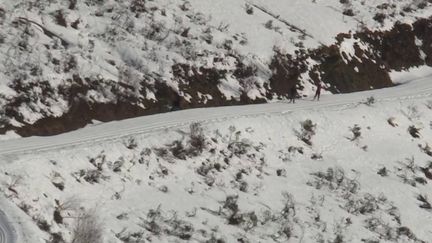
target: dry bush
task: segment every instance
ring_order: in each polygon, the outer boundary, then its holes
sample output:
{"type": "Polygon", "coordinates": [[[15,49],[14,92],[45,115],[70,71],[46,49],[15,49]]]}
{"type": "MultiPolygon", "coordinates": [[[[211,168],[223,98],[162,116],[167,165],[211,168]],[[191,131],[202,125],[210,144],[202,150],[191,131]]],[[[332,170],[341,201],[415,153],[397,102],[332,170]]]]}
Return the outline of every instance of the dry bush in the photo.
{"type": "Polygon", "coordinates": [[[349,129],[352,133],[353,134],[352,138],[349,138],[350,141],[357,141],[360,137],[361,139],[361,127],[356,124],[354,126],[349,128],[349,129]]]}
{"type": "Polygon", "coordinates": [[[103,229],[102,224],[97,216],[96,212],[93,210],[89,210],[91,211],[86,211],[81,214],[77,219],[72,234],[72,243],[103,243],[103,229]]]}
{"type": "Polygon", "coordinates": [[[432,206],[430,202],[428,200],[427,196],[422,195],[418,195],[417,200],[421,202],[422,204],[418,207],[428,210],[432,210],[432,206]]]}
{"type": "Polygon", "coordinates": [[[64,12],[61,10],[59,10],[54,13],[55,22],[59,25],[65,27],[67,27],[67,21],[65,17],[64,12]]]}
{"type": "Polygon", "coordinates": [[[144,243],[146,242],[144,232],[142,231],[132,232],[128,232],[126,228],[123,229],[118,233],[115,234],[116,238],[117,238],[123,242],[126,243],[144,243]]]}
{"type": "Polygon", "coordinates": [[[77,2],[79,0],[69,0],[69,7],[67,7],[71,10],[74,10],[76,8],[77,2]]]}
{"type": "Polygon", "coordinates": [[[372,217],[365,220],[365,227],[372,232],[378,234],[380,239],[387,241],[394,242],[425,242],[425,241],[418,239],[414,234],[409,228],[404,226],[392,227],[382,219],[377,217],[372,217]]]}
{"type": "Polygon", "coordinates": [[[70,213],[79,209],[80,201],[77,197],[71,197],[67,198],[62,202],[56,199],[55,202],[56,205],[53,217],[55,222],[58,224],[62,224],[63,222],[64,214],[66,214],[70,213]]]}
{"type": "Polygon", "coordinates": [[[223,238],[219,238],[214,235],[212,235],[210,239],[207,240],[203,243],[227,243],[223,238]]]}
{"type": "Polygon", "coordinates": [[[162,233],[162,229],[160,225],[159,225],[162,220],[161,205],[160,205],[155,209],[150,209],[148,213],[147,214],[147,219],[140,219],[143,221],[140,226],[141,226],[147,230],[148,231],[156,235],[160,235],[162,233]]]}
{"type": "Polygon", "coordinates": [[[228,215],[228,224],[233,225],[240,225],[243,220],[242,215],[241,215],[237,201],[238,201],[238,196],[236,195],[229,195],[231,196],[227,196],[225,201],[223,207],[227,212],[224,213],[228,215]]]}
{"type": "Polygon", "coordinates": [[[315,135],[316,125],[309,119],[306,120],[300,123],[301,125],[301,131],[294,130],[294,132],[298,138],[299,139],[305,143],[310,146],[312,146],[312,142],[311,140],[314,135],[315,135]]]}
{"type": "Polygon", "coordinates": [[[287,192],[283,192],[282,195],[284,199],[284,206],[281,212],[281,216],[286,219],[287,219],[296,215],[295,203],[293,195],[287,192]]]}
{"type": "Polygon", "coordinates": [[[410,135],[414,138],[420,138],[420,128],[418,128],[413,125],[411,125],[410,127],[409,125],[408,131],[410,135]]]}
{"type": "Polygon", "coordinates": [[[379,169],[377,173],[378,174],[383,177],[389,176],[388,175],[388,171],[386,167],[383,167],[379,169]]]}
{"type": "Polygon", "coordinates": [[[98,183],[102,180],[108,179],[110,177],[103,175],[101,171],[97,169],[88,169],[86,170],[82,169],[77,172],[72,173],[72,176],[77,179],[78,183],[82,179],[91,184],[98,183]]]}
{"type": "Polygon", "coordinates": [[[121,172],[123,167],[125,163],[124,157],[119,157],[121,158],[118,158],[115,162],[110,165],[110,166],[114,173],[115,172],[121,172]]]}
{"type": "Polygon", "coordinates": [[[138,143],[137,143],[136,139],[131,137],[132,138],[130,138],[124,143],[126,147],[127,148],[131,150],[132,150],[138,147],[138,143]]]}
{"type": "Polygon", "coordinates": [[[362,102],[362,104],[364,104],[368,106],[371,106],[376,103],[376,100],[374,96],[371,96],[367,98],[366,101],[362,102]]]}
{"type": "Polygon", "coordinates": [[[385,203],[387,199],[384,197],[376,197],[370,194],[365,194],[358,198],[354,197],[352,197],[348,198],[344,206],[345,210],[350,213],[356,215],[361,214],[363,215],[367,214],[371,214],[380,209],[380,204],[385,203]]]}
{"type": "Polygon", "coordinates": [[[17,195],[18,193],[17,188],[20,184],[21,185],[23,178],[21,175],[11,175],[10,178],[10,182],[5,184],[8,190],[9,191],[17,195]]]}
{"type": "Polygon", "coordinates": [[[179,159],[184,160],[188,157],[195,157],[199,155],[203,152],[206,147],[206,138],[202,127],[200,123],[192,123],[189,128],[190,130],[185,134],[188,134],[188,138],[187,142],[183,137],[181,140],[177,140],[167,145],[166,144],[167,148],[160,148],[156,151],[158,156],[162,157],[166,157],[169,151],[173,157],[179,159]]]}
{"type": "Polygon", "coordinates": [[[231,142],[228,146],[228,150],[234,155],[238,157],[247,153],[248,151],[252,146],[248,140],[243,140],[241,141],[237,141],[231,142]]]}
{"type": "Polygon", "coordinates": [[[51,232],[51,226],[44,218],[40,217],[34,217],[33,220],[37,223],[35,224],[39,227],[38,228],[45,232],[51,232]]]}
{"type": "Polygon", "coordinates": [[[360,184],[354,179],[350,179],[346,177],[344,170],[341,168],[336,167],[334,168],[328,168],[326,172],[320,172],[312,173],[314,180],[307,183],[309,186],[313,186],[317,189],[326,188],[332,191],[339,190],[344,193],[350,193],[354,194],[358,192],[360,188],[360,184]]]}
{"type": "Polygon", "coordinates": [[[374,17],[373,18],[373,19],[381,24],[383,24],[385,20],[387,17],[387,15],[383,13],[376,13],[374,17]]]}
{"type": "Polygon", "coordinates": [[[154,148],[154,152],[156,155],[157,156],[162,158],[166,158],[169,154],[169,152],[167,148],[163,148],[163,147],[161,148],[154,148]]]}
{"type": "Polygon", "coordinates": [[[192,224],[191,223],[184,220],[178,219],[177,214],[173,214],[175,215],[168,221],[167,222],[167,229],[165,230],[169,236],[170,235],[175,236],[183,240],[190,240],[192,237],[194,232],[194,228],[192,224]]]}
{"type": "Polygon", "coordinates": [[[193,225],[189,222],[179,219],[177,213],[175,212],[170,216],[164,214],[161,209],[161,204],[155,209],[148,210],[147,219],[141,218],[142,222],[140,225],[148,231],[156,235],[160,235],[163,233],[173,236],[177,237],[183,240],[190,240],[195,232],[193,225]]]}
{"type": "Polygon", "coordinates": [[[421,144],[418,145],[421,151],[428,155],[429,156],[431,156],[432,158],[432,149],[429,145],[427,142],[423,147],[421,144]]]}
{"type": "Polygon", "coordinates": [[[144,0],[132,0],[130,4],[130,10],[134,13],[136,13],[136,16],[139,17],[139,14],[142,13],[146,12],[148,11],[145,5],[146,3],[146,1],[144,0]]]}
{"type": "Polygon", "coordinates": [[[204,177],[208,175],[208,174],[214,167],[215,166],[209,163],[203,162],[197,169],[196,171],[199,175],[204,176],[204,177]]]}
{"type": "Polygon", "coordinates": [[[94,166],[100,171],[102,171],[104,165],[106,161],[106,156],[103,151],[100,154],[93,158],[89,158],[89,162],[94,166]]]}
{"type": "Polygon", "coordinates": [[[101,5],[106,1],[104,0],[86,0],[84,1],[86,5],[90,6],[101,5]]]}
{"type": "Polygon", "coordinates": [[[314,153],[311,155],[311,159],[314,160],[323,160],[323,157],[321,153],[314,153]]]}
{"type": "Polygon", "coordinates": [[[396,118],[392,117],[390,117],[387,121],[389,125],[391,125],[393,127],[398,127],[398,125],[396,121],[396,118]]]}
{"type": "Polygon", "coordinates": [[[236,225],[241,227],[246,231],[248,231],[252,229],[258,225],[258,218],[255,212],[241,213],[237,202],[238,201],[238,197],[236,194],[235,196],[231,195],[232,196],[227,196],[223,206],[223,214],[227,217],[228,223],[228,224],[232,225],[236,225]]]}
{"type": "Polygon", "coordinates": [[[403,167],[398,168],[398,172],[397,176],[402,179],[403,182],[412,186],[415,187],[417,186],[417,183],[422,184],[427,184],[427,180],[422,177],[417,176],[417,172],[421,170],[421,167],[420,167],[416,165],[414,157],[408,157],[410,158],[405,158],[405,161],[401,161],[397,162],[403,167]]]}
{"type": "Polygon", "coordinates": [[[254,11],[254,10],[253,6],[247,3],[246,2],[245,7],[246,13],[250,15],[253,15],[254,11]]]}
{"type": "Polygon", "coordinates": [[[292,153],[293,155],[296,151],[297,152],[300,154],[304,154],[304,150],[303,147],[301,147],[289,146],[288,148],[288,152],[292,153]]]}
{"type": "Polygon", "coordinates": [[[188,153],[190,155],[192,155],[196,156],[202,153],[206,146],[206,140],[202,126],[200,123],[192,123],[190,126],[189,142],[190,146],[188,153]]]}
{"type": "Polygon", "coordinates": [[[171,144],[167,145],[169,148],[169,150],[174,157],[181,160],[185,160],[187,157],[187,151],[182,142],[183,141],[177,140],[171,144]]]}

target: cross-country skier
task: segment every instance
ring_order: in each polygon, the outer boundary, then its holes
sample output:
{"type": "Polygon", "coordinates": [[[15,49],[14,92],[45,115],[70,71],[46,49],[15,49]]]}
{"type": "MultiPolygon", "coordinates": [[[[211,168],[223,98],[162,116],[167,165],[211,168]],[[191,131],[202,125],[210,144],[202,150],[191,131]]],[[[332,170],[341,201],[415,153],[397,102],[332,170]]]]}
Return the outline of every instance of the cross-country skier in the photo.
{"type": "Polygon", "coordinates": [[[317,99],[317,101],[319,101],[322,87],[322,85],[320,81],[319,80],[316,84],[316,92],[314,97],[313,100],[317,99]]]}

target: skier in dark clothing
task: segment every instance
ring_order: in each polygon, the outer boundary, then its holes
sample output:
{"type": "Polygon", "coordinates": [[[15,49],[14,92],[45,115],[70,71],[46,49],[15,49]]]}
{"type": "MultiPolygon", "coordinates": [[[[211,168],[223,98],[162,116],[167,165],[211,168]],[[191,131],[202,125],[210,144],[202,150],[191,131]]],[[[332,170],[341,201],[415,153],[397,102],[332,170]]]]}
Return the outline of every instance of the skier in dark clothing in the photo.
{"type": "Polygon", "coordinates": [[[297,94],[297,89],[296,85],[293,85],[290,90],[290,103],[295,103],[295,101],[297,94]]]}
{"type": "Polygon", "coordinates": [[[318,81],[316,84],[316,92],[314,97],[313,100],[317,99],[317,101],[319,101],[322,87],[321,82],[318,81]]]}

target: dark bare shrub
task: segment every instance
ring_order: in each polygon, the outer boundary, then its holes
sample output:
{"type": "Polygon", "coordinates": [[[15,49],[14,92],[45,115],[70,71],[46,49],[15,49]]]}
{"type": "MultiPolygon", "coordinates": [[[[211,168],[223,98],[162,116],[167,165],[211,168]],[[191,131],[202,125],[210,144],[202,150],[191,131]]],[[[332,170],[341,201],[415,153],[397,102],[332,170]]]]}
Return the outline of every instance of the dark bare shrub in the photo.
{"type": "Polygon", "coordinates": [[[59,11],[56,11],[54,15],[56,23],[61,26],[66,27],[67,27],[67,22],[65,16],[64,17],[64,12],[61,10],[57,10],[59,11]]]}
{"type": "Polygon", "coordinates": [[[366,215],[364,214],[369,214],[373,213],[381,207],[379,206],[381,202],[387,200],[384,198],[378,198],[370,194],[366,194],[359,198],[352,197],[348,198],[344,206],[344,207],[347,211],[348,212],[356,215],[359,214],[366,215]]]}
{"type": "Polygon", "coordinates": [[[163,158],[166,158],[167,157],[169,153],[168,149],[164,148],[154,148],[154,153],[155,151],[156,156],[163,158]]]}
{"type": "Polygon", "coordinates": [[[102,172],[96,169],[91,169],[85,170],[83,169],[79,171],[72,174],[79,182],[81,178],[82,179],[91,184],[98,183],[103,179],[107,179],[108,177],[103,175],[102,172]]]}
{"type": "Polygon", "coordinates": [[[77,4],[77,0],[69,0],[69,7],[67,7],[71,10],[74,10],[75,9],[77,4]]]}
{"type": "Polygon", "coordinates": [[[251,146],[248,142],[249,141],[243,140],[245,141],[235,141],[229,144],[228,146],[228,150],[234,154],[235,156],[239,157],[242,155],[246,154],[251,146]]]}
{"type": "Polygon", "coordinates": [[[93,165],[100,171],[102,171],[104,165],[106,161],[106,156],[103,151],[100,154],[93,158],[89,158],[89,162],[93,165]]]}
{"type": "Polygon", "coordinates": [[[205,163],[203,162],[200,167],[198,167],[196,171],[199,175],[203,176],[207,176],[210,171],[214,168],[211,164],[207,163],[205,163]]]}
{"type": "Polygon", "coordinates": [[[347,16],[351,16],[351,17],[355,15],[353,9],[349,8],[347,10],[346,8],[343,12],[343,14],[347,16]]]}
{"type": "Polygon", "coordinates": [[[38,217],[37,218],[33,218],[33,219],[36,223],[37,227],[43,231],[48,232],[52,231],[51,230],[51,226],[45,219],[38,217]]]}
{"type": "Polygon", "coordinates": [[[387,16],[383,13],[376,13],[374,17],[373,18],[373,19],[381,24],[383,24],[387,16]]]}
{"type": "Polygon", "coordinates": [[[154,233],[153,234],[157,235],[161,234],[162,230],[162,227],[160,226],[160,222],[162,218],[161,205],[157,205],[159,206],[155,209],[150,209],[148,213],[147,214],[147,219],[143,219],[142,218],[143,222],[141,226],[143,227],[150,232],[154,233]]]}
{"type": "Polygon", "coordinates": [[[361,136],[361,127],[359,127],[356,123],[354,126],[349,128],[353,135],[352,138],[349,138],[350,141],[354,141],[358,140],[361,136]]]}
{"type": "Polygon", "coordinates": [[[190,148],[188,152],[190,156],[191,155],[196,156],[202,153],[202,152],[205,148],[206,144],[206,141],[202,126],[200,123],[193,123],[190,125],[190,129],[189,142],[191,147],[190,148]]]}
{"type": "Polygon", "coordinates": [[[134,14],[135,12],[137,17],[140,13],[148,12],[147,11],[146,5],[145,7],[146,1],[144,0],[132,0],[130,4],[130,9],[134,14]]]}
{"type": "Polygon", "coordinates": [[[378,174],[383,177],[388,176],[388,172],[386,167],[383,167],[379,169],[377,173],[378,174]]]}
{"type": "Polygon", "coordinates": [[[50,243],[65,243],[65,239],[64,241],[62,234],[59,232],[54,232],[56,233],[51,233],[50,236],[51,236],[50,241],[50,243]]]}
{"type": "Polygon", "coordinates": [[[129,138],[125,143],[125,145],[128,149],[132,150],[138,147],[138,143],[136,142],[135,138],[131,138],[133,137],[129,138]]]}
{"type": "Polygon", "coordinates": [[[295,203],[293,195],[287,192],[283,192],[282,195],[284,199],[284,206],[281,212],[282,217],[286,219],[287,219],[296,215],[295,203]]]}
{"type": "Polygon", "coordinates": [[[177,212],[173,212],[172,216],[167,216],[163,213],[161,209],[161,204],[155,209],[150,209],[147,215],[146,219],[142,218],[141,217],[142,223],[139,225],[155,235],[159,235],[163,233],[173,236],[177,237],[183,240],[190,240],[195,230],[194,229],[191,223],[184,220],[178,218],[177,212]]]}
{"type": "Polygon", "coordinates": [[[206,240],[205,243],[226,243],[226,241],[222,238],[216,238],[213,234],[210,239],[206,240]]]}
{"type": "Polygon", "coordinates": [[[238,200],[238,196],[236,195],[229,195],[231,196],[227,196],[225,201],[223,207],[226,211],[224,214],[227,216],[228,224],[233,225],[239,225],[244,221],[243,216],[240,212],[239,207],[237,202],[238,200]]]}
{"type": "Polygon", "coordinates": [[[420,204],[419,207],[427,210],[431,210],[432,209],[432,205],[431,204],[428,200],[427,196],[422,195],[418,195],[417,200],[421,202],[421,206],[420,204]]]}
{"type": "Polygon", "coordinates": [[[53,215],[54,221],[58,224],[62,224],[63,222],[63,215],[65,212],[77,210],[79,206],[79,202],[78,198],[74,197],[70,197],[61,202],[59,200],[55,199],[55,205],[56,203],[55,209],[53,215]]]}
{"type": "Polygon", "coordinates": [[[372,96],[371,96],[367,98],[366,101],[365,101],[362,103],[368,106],[371,106],[376,103],[376,99],[372,96]]]}
{"type": "Polygon", "coordinates": [[[294,130],[295,133],[298,138],[305,143],[310,146],[312,145],[312,141],[311,140],[314,135],[315,135],[316,125],[309,119],[306,120],[300,123],[301,125],[301,131],[294,130]]]}
{"type": "Polygon", "coordinates": [[[411,126],[409,126],[408,131],[410,135],[414,138],[420,138],[420,129],[416,127],[413,125],[411,126]]]}
{"type": "Polygon", "coordinates": [[[313,153],[311,156],[311,159],[316,160],[322,160],[323,158],[322,154],[313,153]]]}
{"type": "Polygon", "coordinates": [[[253,6],[247,3],[245,5],[245,9],[247,14],[252,15],[254,13],[254,9],[253,6]]]}
{"type": "Polygon", "coordinates": [[[419,146],[420,150],[429,156],[431,156],[432,158],[432,149],[427,142],[423,147],[420,143],[419,146]]]}
{"type": "Polygon", "coordinates": [[[123,242],[126,243],[138,243],[145,242],[144,238],[145,236],[143,231],[133,232],[128,232],[125,227],[121,232],[115,234],[116,238],[117,238],[123,242]]]}
{"type": "Polygon", "coordinates": [[[60,173],[56,172],[52,172],[50,176],[51,176],[51,183],[57,188],[61,191],[63,191],[65,187],[64,179],[61,175],[60,173]]]}
{"type": "Polygon", "coordinates": [[[386,222],[381,218],[376,217],[372,217],[365,220],[365,227],[369,230],[379,235],[380,239],[387,241],[394,242],[426,242],[417,238],[408,227],[403,226],[397,227],[392,227],[386,222]]]}
{"type": "Polygon", "coordinates": [[[307,184],[316,188],[316,189],[327,188],[331,191],[339,190],[344,193],[350,193],[354,194],[358,192],[360,188],[359,184],[356,180],[347,178],[343,169],[336,167],[334,168],[328,168],[326,172],[321,172],[311,173],[315,177],[313,181],[309,181],[307,184]]]}
{"type": "Polygon", "coordinates": [[[387,120],[388,124],[392,126],[393,127],[397,127],[398,125],[395,120],[397,118],[392,117],[387,120]]]}
{"type": "Polygon", "coordinates": [[[181,160],[185,160],[186,158],[187,152],[184,146],[180,140],[177,140],[172,143],[173,144],[168,145],[170,151],[173,156],[181,160]]]}
{"type": "Polygon", "coordinates": [[[166,230],[169,235],[172,235],[177,237],[183,240],[190,240],[194,232],[194,228],[192,224],[191,223],[184,220],[178,219],[176,213],[172,219],[168,221],[168,229],[166,230]]]}
{"type": "Polygon", "coordinates": [[[72,243],[103,243],[103,230],[102,225],[94,210],[89,211],[85,211],[77,218],[73,232],[72,243]]]}

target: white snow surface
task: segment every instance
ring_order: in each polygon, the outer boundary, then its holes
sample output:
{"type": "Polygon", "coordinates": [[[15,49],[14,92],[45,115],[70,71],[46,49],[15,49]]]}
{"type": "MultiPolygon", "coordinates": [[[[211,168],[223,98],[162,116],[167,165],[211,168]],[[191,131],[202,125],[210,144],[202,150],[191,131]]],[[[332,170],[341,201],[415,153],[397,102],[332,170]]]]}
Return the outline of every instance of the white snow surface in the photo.
{"type": "MultiPolygon", "coordinates": [[[[74,9],[69,8],[70,1],[47,1],[3,0],[0,12],[4,12],[4,16],[0,16],[0,104],[21,95],[9,87],[14,80],[20,80],[24,83],[47,81],[53,89],[60,86],[77,74],[83,78],[93,78],[123,82],[136,88],[143,77],[159,77],[171,87],[178,88],[178,84],[172,73],[172,64],[179,63],[218,68],[222,65],[227,70],[232,70],[236,63],[229,61],[228,63],[212,62],[214,58],[228,59],[232,55],[256,64],[260,71],[257,83],[268,84],[269,72],[268,67],[275,49],[291,54],[301,46],[307,49],[335,43],[336,34],[359,30],[364,27],[374,30],[385,30],[391,28],[396,21],[411,23],[418,18],[430,16],[431,4],[427,3],[424,8],[418,7],[422,1],[402,0],[395,1],[381,0],[352,0],[343,5],[339,0],[248,0],[169,0],[147,1],[134,0],[120,1],[109,0],[103,1],[90,0],[78,1],[74,9]],[[133,14],[130,10],[133,3],[144,3],[147,10],[152,9],[150,13],[133,14]],[[66,27],[56,24],[56,16],[60,11],[66,22],[66,27]],[[375,14],[387,14],[385,21],[381,24],[374,20],[375,14]],[[42,26],[59,37],[48,37],[38,25],[42,26]],[[356,14],[352,17],[341,14],[349,8],[356,14]],[[24,18],[34,22],[30,24],[17,24],[24,18]],[[253,6],[253,14],[246,14],[247,6],[253,6]],[[67,68],[71,59],[76,60],[76,66],[67,68]],[[77,29],[72,27],[72,23],[78,23],[77,29]],[[187,37],[180,36],[187,29],[187,37]],[[376,8],[387,3],[387,8],[376,8]],[[61,39],[67,44],[67,48],[63,45],[61,39]],[[403,9],[414,9],[407,12],[403,9]],[[287,23],[297,28],[289,27],[287,23]]],[[[38,101],[41,105],[19,107],[19,112],[25,122],[32,123],[44,116],[60,116],[66,112],[70,105],[66,99],[56,94],[52,99],[38,101]]],[[[220,91],[227,97],[237,99],[243,90],[252,98],[265,98],[264,94],[258,90],[264,86],[254,86],[252,91],[248,85],[240,85],[228,77],[219,86],[220,91]]],[[[109,90],[98,90],[99,94],[88,93],[87,98],[102,103],[116,100],[109,90]]],[[[301,79],[302,85],[307,88],[301,92],[305,95],[311,94],[314,87],[309,79],[301,79]]],[[[345,50],[352,50],[355,41],[344,43],[345,50]]],[[[151,99],[153,93],[149,91],[144,99],[151,99]]],[[[179,93],[187,98],[191,95],[179,93]]]]}
{"type": "MultiPolygon", "coordinates": [[[[233,242],[242,239],[252,242],[303,242],[334,241],[338,236],[347,242],[360,242],[364,240],[387,242],[430,242],[432,216],[419,197],[432,198],[431,180],[422,171],[431,169],[428,143],[432,140],[432,92],[431,77],[411,80],[393,88],[341,95],[325,95],[319,103],[300,99],[295,105],[283,103],[187,110],[89,126],[80,130],[58,136],[21,138],[0,142],[0,181],[2,194],[11,202],[26,211],[28,223],[32,220],[49,223],[51,233],[60,233],[67,242],[71,241],[76,220],[83,209],[94,210],[102,225],[104,242],[121,242],[121,238],[134,235],[143,242],[178,242],[180,237],[189,237],[189,242],[205,242],[213,238],[233,242]],[[169,149],[175,140],[187,148],[191,147],[189,126],[195,122],[200,122],[206,145],[202,152],[179,159],[169,149]],[[315,124],[314,133],[309,137],[310,145],[305,144],[301,123],[309,119],[315,124]],[[229,224],[229,218],[234,215],[227,198],[234,200],[243,219],[240,223],[229,224]],[[60,211],[65,220],[60,224],[54,222],[53,212],[60,205],[71,205],[60,211]],[[100,171],[98,182],[92,182],[84,175],[89,171],[100,171]],[[419,129],[419,138],[414,138],[408,132],[410,125],[419,129]],[[356,125],[362,134],[353,138],[356,125]],[[375,97],[375,102],[366,103],[367,97],[375,97]],[[384,167],[387,175],[378,174],[384,167]]],[[[31,242],[42,242],[51,238],[47,232],[36,231],[31,242]]]]}

